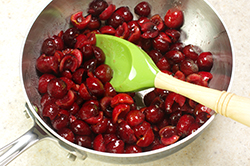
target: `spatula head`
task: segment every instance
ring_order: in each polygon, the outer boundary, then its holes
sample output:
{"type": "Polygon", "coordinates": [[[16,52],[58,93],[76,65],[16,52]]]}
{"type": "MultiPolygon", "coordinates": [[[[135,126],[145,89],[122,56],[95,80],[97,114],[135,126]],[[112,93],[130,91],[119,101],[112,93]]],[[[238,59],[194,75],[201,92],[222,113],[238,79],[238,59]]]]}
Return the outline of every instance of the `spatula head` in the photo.
{"type": "Polygon", "coordinates": [[[152,87],[154,87],[154,81],[155,77],[159,70],[150,57],[142,49],[130,42],[115,36],[99,34],[96,34],[96,46],[102,49],[106,56],[105,64],[109,65],[112,69],[114,73],[111,82],[110,82],[114,88],[118,92],[133,92],[152,87]]]}

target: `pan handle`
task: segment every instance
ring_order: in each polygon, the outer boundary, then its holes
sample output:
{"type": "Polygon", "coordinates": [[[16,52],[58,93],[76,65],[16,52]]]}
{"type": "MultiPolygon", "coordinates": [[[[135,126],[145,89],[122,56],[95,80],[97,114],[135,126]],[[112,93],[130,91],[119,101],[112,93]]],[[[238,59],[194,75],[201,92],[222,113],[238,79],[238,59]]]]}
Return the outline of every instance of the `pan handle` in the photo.
{"type": "Polygon", "coordinates": [[[0,149],[0,165],[3,166],[1,165],[5,166],[6,165],[18,156],[23,152],[36,143],[44,138],[48,137],[48,134],[36,123],[35,122],[32,128],[17,139],[5,146],[0,149]]]}
{"type": "Polygon", "coordinates": [[[0,165],[6,165],[18,156],[27,149],[42,139],[48,136],[41,128],[40,126],[39,126],[35,123],[33,127],[28,131],[20,137],[7,145],[1,148],[0,151],[1,156],[0,157],[0,165]]]}

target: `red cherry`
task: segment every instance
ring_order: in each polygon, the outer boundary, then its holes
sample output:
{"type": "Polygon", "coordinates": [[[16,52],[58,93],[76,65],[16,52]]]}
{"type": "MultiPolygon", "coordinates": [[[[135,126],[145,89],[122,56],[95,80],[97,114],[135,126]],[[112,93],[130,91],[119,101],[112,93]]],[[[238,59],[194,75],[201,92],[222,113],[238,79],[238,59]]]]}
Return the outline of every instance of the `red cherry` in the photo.
{"type": "Polygon", "coordinates": [[[160,108],[153,105],[152,105],[148,107],[147,107],[144,112],[145,112],[145,116],[147,121],[151,123],[157,123],[161,121],[162,119],[163,121],[164,115],[163,109],[162,111],[160,108]]]}
{"type": "Polygon", "coordinates": [[[58,99],[62,98],[66,95],[68,91],[67,89],[67,85],[62,79],[58,78],[53,78],[55,79],[52,79],[48,82],[47,87],[47,91],[50,96],[54,98],[58,98],[58,99]]]}
{"type": "Polygon", "coordinates": [[[92,140],[90,136],[76,136],[75,142],[77,143],[75,144],[79,144],[78,145],[83,147],[90,148],[91,150],[92,146],[92,140]]]}
{"type": "Polygon", "coordinates": [[[124,151],[126,152],[124,153],[138,153],[142,152],[142,148],[136,145],[128,145],[126,146],[124,151]]]}
{"type": "Polygon", "coordinates": [[[197,63],[200,70],[209,71],[210,71],[213,65],[213,56],[211,52],[204,52],[202,53],[198,56],[197,63]]]}
{"type": "Polygon", "coordinates": [[[42,97],[40,101],[40,102],[42,109],[47,105],[50,104],[54,104],[57,99],[56,99],[52,97],[47,93],[45,93],[42,97]]]}
{"type": "Polygon", "coordinates": [[[99,47],[93,46],[94,55],[97,61],[97,64],[103,64],[105,60],[105,54],[104,53],[99,47]]]}
{"type": "Polygon", "coordinates": [[[126,121],[122,120],[121,120],[118,125],[118,131],[117,129],[118,134],[122,140],[126,143],[127,143],[131,144],[136,142],[137,140],[135,136],[134,132],[131,127],[130,127],[126,121]]]}
{"type": "Polygon", "coordinates": [[[111,16],[107,21],[108,25],[109,25],[116,29],[119,25],[123,25],[121,24],[125,21],[123,17],[118,14],[119,13],[114,12],[111,16]]]}
{"type": "Polygon", "coordinates": [[[146,147],[148,146],[153,142],[154,138],[155,137],[153,132],[151,128],[147,129],[149,130],[146,130],[145,134],[141,137],[140,138],[137,142],[136,145],[140,147],[146,147]]]}
{"type": "Polygon", "coordinates": [[[63,114],[58,114],[58,115],[52,122],[53,129],[54,128],[57,130],[59,130],[68,126],[69,122],[69,117],[67,115],[63,114]]]}
{"type": "Polygon", "coordinates": [[[148,54],[152,59],[156,64],[163,56],[160,52],[161,51],[155,50],[151,50],[148,54]]]}
{"type": "Polygon", "coordinates": [[[97,97],[101,97],[103,96],[105,91],[104,92],[104,87],[101,81],[97,78],[93,77],[90,77],[86,79],[86,85],[88,89],[91,94],[97,97]]]}
{"type": "Polygon", "coordinates": [[[116,30],[115,36],[125,39],[127,39],[129,36],[129,31],[128,26],[126,22],[125,22],[121,25],[119,25],[119,26],[116,30]]]}
{"type": "Polygon", "coordinates": [[[100,20],[105,20],[109,19],[111,15],[112,15],[116,8],[116,6],[112,4],[110,4],[99,16],[100,20]]]}
{"type": "Polygon", "coordinates": [[[68,109],[72,106],[75,101],[75,95],[73,91],[71,90],[68,91],[68,92],[63,98],[57,99],[55,103],[62,108],[67,109],[68,109]]]}
{"type": "Polygon", "coordinates": [[[64,47],[64,44],[62,38],[61,38],[57,36],[53,36],[52,38],[48,38],[45,40],[44,41],[42,45],[41,52],[46,55],[49,56],[55,55],[54,54],[57,50],[61,51],[64,47]]]}
{"type": "Polygon", "coordinates": [[[134,11],[134,12],[140,16],[146,17],[150,14],[151,10],[150,6],[148,2],[142,1],[144,2],[141,2],[135,6],[134,11]]]}
{"type": "Polygon", "coordinates": [[[134,101],[132,97],[125,93],[122,93],[118,94],[112,98],[111,103],[111,107],[113,107],[113,108],[119,104],[126,104],[130,105],[134,103],[134,101]]]}
{"type": "Polygon", "coordinates": [[[114,107],[116,108],[113,109],[112,116],[112,121],[113,123],[117,123],[117,121],[121,118],[125,118],[126,114],[130,111],[130,106],[126,104],[120,104],[114,107]]]}
{"type": "Polygon", "coordinates": [[[102,134],[98,134],[100,135],[97,135],[93,141],[93,149],[98,151],[105,152],[106,150],[104,139],[102,134]]]}
{"type": "Polygon", "coordinates": [[[168,37],[164,34],[166,33],[160,32],[159,36],[157,36],[157,37],[153,39],[153,45],[154,49],[158,50],[162,53],[164,53],[168,51],[169,49],[169,41],[170,41],[169,37],[168,37]]]}
{"type": "Polygon", "coordinates": [[[88,124],[83,121],[79,120],[74,120],[76,121],[72,122],[70,126],[73,132],[78,135],[90,135],[91,133],[90,126],[89,128],[88,124]]]}
{"type": "Polygon", "coordinates": [[[47,87],[48,83],[51,79],[55,78],[55,76],[51,74],[43,74],[39,79],[38,87],[38,91],[43,94],[47,92],[47,87]]]}
{"type": "Polygon", "coordinates": [[[181,137],[177,135],[176,128],[173,126],[167,126],[163,128],[159,131],[160,138],[161,136],[161,142],[165,145],[169,145],[174,143],[181,137]]]}
{"type": "Polygon", "coordinates": [[[111,26],[107,25],[102,27],[101,26],[100,31],[103,35],[104,34],[114,35],[116,32],[115,28],[114,28],[111,26]]]}
{"type": "Polygon", "coordinates": [[[191,127],[191,124],[195,122],[195,120],[193,116],[189,115],[185,114],[187,115],[183,115],[179,120],[176,127],[178,135],[181,136],[187,136],[189,131],[188,132],[190,125],[191,127]]]}
{"type": "Polygon", "coordinates": [[[149,39],[157,37],[159,33],[159,31],[155,23],[151,22],[146,22],[142,24],[141,27],[142,34],[141,37],[145,39],[149,39]]]}
{"type": "Polygon", "coordinates": [[[48,104],[44,107],[42,115],[45,117],[49,117],[51,121],[52,120],[58,115],[58,114],[60,110],[60,109],[56,104],[52,103],[50,104],[48,104]]]}
{"type": "Polygon", "coordinates": [[[112,97],[107,96],[103,98],[100,100],[100,106],[102,111],[104,112],[105,116],[110,117],[108,118],[112,117],[112,114],[113,110],[110,105],[111,103],[112,97]]]}
{"type": "Polygon", "coordinates": [[[101,134],[105,132],[106,132],[108,125],[108,119],[106,118],[102,120],[93,125],[91,125],[91,128],[93,132],[97,134],[101,134]]]}
{"type": "Polygon", "coordinates": [[[91,95],[88,90],[85,84],[83,83],[82,83],[79,88],[79,92],[78,90],[79,94],[79,96],[84,100],[88,100],[92,99],[91,95]]]}
{"type": "Polygon", "coordinates": [[[201,78],[203,77],[198,74],[193,73],[193,74],[188,75],[186,79],[187,82],[195,84],[202,86],[208,87],[207,86],[207,82],[203,80],[205,79],[201,78]]]}
{"type": "Polygon", "coordinates": [[[165,57],[163,57],[160,59],[159,60],[156,64],[156,65],[161,71],[166,70],[167,71],[171,69],[171,67],[168,61],[165,57]]]}
{"type": "Polygon", "coordinates": [[[165,28],[165,25],[162,19],[159,14],[157,14],[153,16],[150,18],[150,21],[156,24],[158,30],[161,31],[165,28]]]}
{"type": "Polygon", "coordinates": [[[114,153],[123,153],[124,151],[124,147],[125,145],[123,141],[121,140],[115,140],[117,141],[113,141],[108,144],[107,143],[106,149],[107,147],[107,152],[114,153]]]}
{"type": "Polygon", "coordinates": [[[176,44],[176,43],[179,39],[181,35],[181,32],[179,30],[173,29],[168,29],[164,32],[171,38],[171,42],[174,44],[176,44]]]}
{"type": "Polygon", "coordinates": [[[204,124],[211,116],[211,115],[205,112],[201,112],[197,114],[199,115],[196,116],[196,120],[195,121],[200,125],[204,124]]]}
{"type": "Polygon", "coordinates": [[[194,60],[194,61],[197,60],[198,56],[198,51],[194,45],[188,45],[184,47],[182,51],[186,58],[194,60]]]}
{"type": "Polygon", "coordinates": [[[102,0],[93,0],[89,5],[88,13],[92,15],[97,16],[103,12],[108,6],[108,3],[106,1],[102,0]]]}
{"type": "Polygon", "coordinates": [[[64,56],[60,63],[59,69],[61,73],[62,72],[65,70],[70,70],[71,72],[75,72],[79,65],[80,64],[78,60],[75,56],[69,54],[65,56],[64,56]]]}
{"type": "Polygon", "coordinates": [[[101,21],[96,17],[92,17],[90,21],[87,26],[88,29],[93,30],[99,29],[101,25],[101,21]]]}
{"type": "Polygon", "coordinates": [[[189,135],[195,132],[200,126],[198,123],[192,123],[190,126],[188,131],[188,135],[189,135]]]}
{"type": "Polygon", "coordinates": [[[88,101],[89,102],[85,102],[82,106],[78,113],[81,119],[84,120],[85,120],[98,115],[99,109],[97,105],[88,101]]]}
{"type": "Polygon", "coordinates": [[[194,73],[197,73],[199,70],[197,63],[190,59],[187,59],[183,60],[180,66],[180,70],[187,76],[194,73]]]}
{"type": "Polygon", "coordinates": [[[36,66],[37,70],[41,72],[42,73],[58,73],[59,69],[59,62],[57,57],[55,56],[47,56],[44,54],[43,54],[37,58],[36,62],[36,66]]]}
{"type": "Polygon", "coordinates": [[[75,141],[75,137],[73,132],[68,128],[63,128],[59,130],[58,129],[58,134],[67,140],[71,142],[74,142],[75,141]]]}
{"type": "Polygon", "coordinates": [[[178,63],[182,62],[185,58],[185,55],[181,52],[177,50],[170,50],[172,51],[168,51],[165,55],[166,58],[171,59],[174,63],[178,63]]]}
{"type": "Polygon", "coordinates": [[[121,6],[123,7],[120,7],[114,12],[121,16],[124,20],[126,22],[128,22],[132,20],[133,19],[133,15],[130,10],[129,7],[121,6]]]}
{"type": "Polygon", "coordinates": [[[144,113],[142,111],[138,110],[131,110],[131,112],[130,110],[126,116],[126,120],[128,124],[132,127],[136,126],[140,124],[144,121],[145,117],[144,113]]]}
{"type": "Polygon", "coordinates": [[[64,33],[62,37],[65,44],[67,46],[71,48],[73,48],[76,42],[76,37],[77,37],[79,33],[78,29],[77,29],[74,27],[67,29],[64,33]]]}
{"type": "Polygon", "coordinates": [[[110,81],[113,77],[113,71],[108,65],[104,64],[103,64],[99,66],[98,66],[95,71],[95,73],[94,73],[99,80],[104,84],[105,84],[110,81]]]}
{"type": "Polygon", "coordinates": [[[182,11],[176,8],[172,8],[168,10],[164,18],[165,24],[167,27],[176,29],[181,27],[183,25],[184,21],[184,15],[182,11]]]}
{"type": "Polygon", "coordinates": [[[155,97],[156,99],[157,95],[155,92],[156,91],[152,91],[148,93],[144,96],[144,102],[147,107],[151,105],[151,104],[155,97]]]}
{"type": "Polygon", "coordinates": [[[106,132],[108,134],[115,134],[117,131],[117,124],[113,124],[111,120],[108,120],[108,124],[106,132]]]}
{"type": "Polygon", "coordinates": [[[92,46],[93,47],[91,44],[86,44],[84,45],[79,49],[82,51],[83,55],[83,59],[86,61],[94,57],[94,54],[92,46]]]}
{"type": "Polygon", "coordinates": [[[80,11],[76,13],[75,13],[71,16],[70,20],[74,27],[75,27],[80,30],[81,30],[87,27],[91,20],[91,15],[89,15],[85,17],[83,17],[83,13],[84,12],[80,11]]]}

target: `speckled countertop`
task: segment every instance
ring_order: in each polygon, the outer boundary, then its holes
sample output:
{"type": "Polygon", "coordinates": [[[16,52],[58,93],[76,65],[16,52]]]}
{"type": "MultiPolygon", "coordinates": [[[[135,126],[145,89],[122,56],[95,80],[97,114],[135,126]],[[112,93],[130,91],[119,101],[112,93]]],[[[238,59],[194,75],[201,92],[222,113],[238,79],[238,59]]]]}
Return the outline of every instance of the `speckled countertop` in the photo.
{"type": "MultiPolygon", "coordinates": [[[[0,147],[2,147],[20,136],[31,128],[33,123],[31,119],[26,119],[24,113],[23,115],[25,99],[20,80],[19,73],[19,61],[23,42],[28,28],[37,11],[43,6],[51,0],[2,0],[0,3],[0,69],[0,147]]],[[[201,136],[185,148],[172,155],[150,163],[138,164],[143,166],[160,165],[190,165],[194,166],[207,165],[222,165],[233,166],[237,165],[244,166],[250,165],[250,128],[222,116],[218,115],[210,126],[205,130],[201,136]]],[[[231,92],[235,93],[242,96],[250,97],[250,86],[249,88],[250,78],[249,74],[250,66],[250,49],[249,44],[250,35],[249,31],[250,19],[250,0],[224,0],[220,1],[216,0],[208,0],[217,11],[225,23],[231,36],[235,51],[235,70],[231,92]]],[[[50,165],[56,166],[57,165],[85,165],[92,166],[96,165],[111,166],[116,166],[113,164],[104,163],[87,158],[85,161],[77,160],[73,162],[67,159],[67,152],[66,152],[50,141],[41,141],[27,150],[8,165],[12,166],[29,165],[35,166],[50,165]]]]}

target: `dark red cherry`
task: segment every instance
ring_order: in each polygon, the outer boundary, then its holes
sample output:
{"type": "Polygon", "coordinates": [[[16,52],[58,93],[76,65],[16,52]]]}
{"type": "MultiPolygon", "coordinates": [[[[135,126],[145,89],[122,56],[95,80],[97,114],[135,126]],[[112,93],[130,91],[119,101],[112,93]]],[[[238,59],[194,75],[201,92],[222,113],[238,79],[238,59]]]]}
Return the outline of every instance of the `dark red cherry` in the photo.
{"type": "Polygon", "coordinates": [[[104,84],[105,84],[110,81],[113,77],[113,71],[108,65],[104,64],[103,64],[99,66],[98,66],[95,71],[94,73],[97,78],[104,84]]]}
{"type": "Polygon", "coordinates": [[[149,3],[145,1],[141,2],[135,6],[134,10],[135,14],[139,14],[137,15],[145,17],[149,16],[149,15],[151,11],[151,9],[149,3]]]}
{"type": "Polygon", "coordinates": [[[38,91],[43,94],[47,92],[47,87],[48,83],[51,79],[55,78],[55,76],[51,74],[44,74],[39,78],[38,91]]]}
{"type": "Polygon", "coordinates": [[[64,97],[67,93],[68,92],[67,88],[67,84],[61,79],[59,78],[55,78],[51,80],[50,80],[47,85],[47,90],[48,94],[52,97],[57,98],[59,99],[64,97]]]}
{"type": "Polygon", "coordinates": [[[70,126],[73,132],[78,135],[90,135],[91,133],[90,126],[89,128],[88,124],[81,120],[74,120],[76,121],[72,122],[70,126]]]}
{"type": "Polygon", "coordinates": [[[210,71],[213,65],[213,56],[211,52],[204,52],[202,53],[198,56],[197,63],[199,67],[200,70],[209,71],[210,71]]]}
{"type": "Polygon", "coordinates": [[[80,31],[73,27],[68,29],[64,32],[64,33],[62,37],[64,42],[66,45],[67,46],[71,48],[73,48],[76,42],[76,37],[78,36],[79,32],[80,31]]]}
{"type": "Polygon", "coordinates": [[[124,18],[117,13],[116,12],[111,15],[111,16],[107,21],[108,25],[109,25],[116,29],[119,25],[123,25],[121,24],[125,21],[124,18]]]}
{"type": "Polygon", "coordinates": [[[93,0],[89,5],[88,13],[92,15],[97,16],[103,12],[108,6],[108,3],[104,0],[93,0]]]}
{"type": "Polygon", "coordinates": [[[130,10],[129,7],[125,6],[121,6],[123,7],[120,7],[114,12],[121,16],[124,20],[125,22],[129,22],[129,21],[133,20],[133,15],[130,10]]]}
{"type": "Polygon", "coordinates": [[[75,140],[75,136],[73,132],[71,132],[73,131],[68,128],[63,128],[59,130],[58,133],[58,134],[67,140],[71,142],[74,142],[75,140]]]}
{"type": "Polygon", "coordinates": [[[88,148],[92,148],[92,140],[90,136],[76,136],[75,143],[76,141],[76,145],[77,144],[80,146],[88,148]]]}

